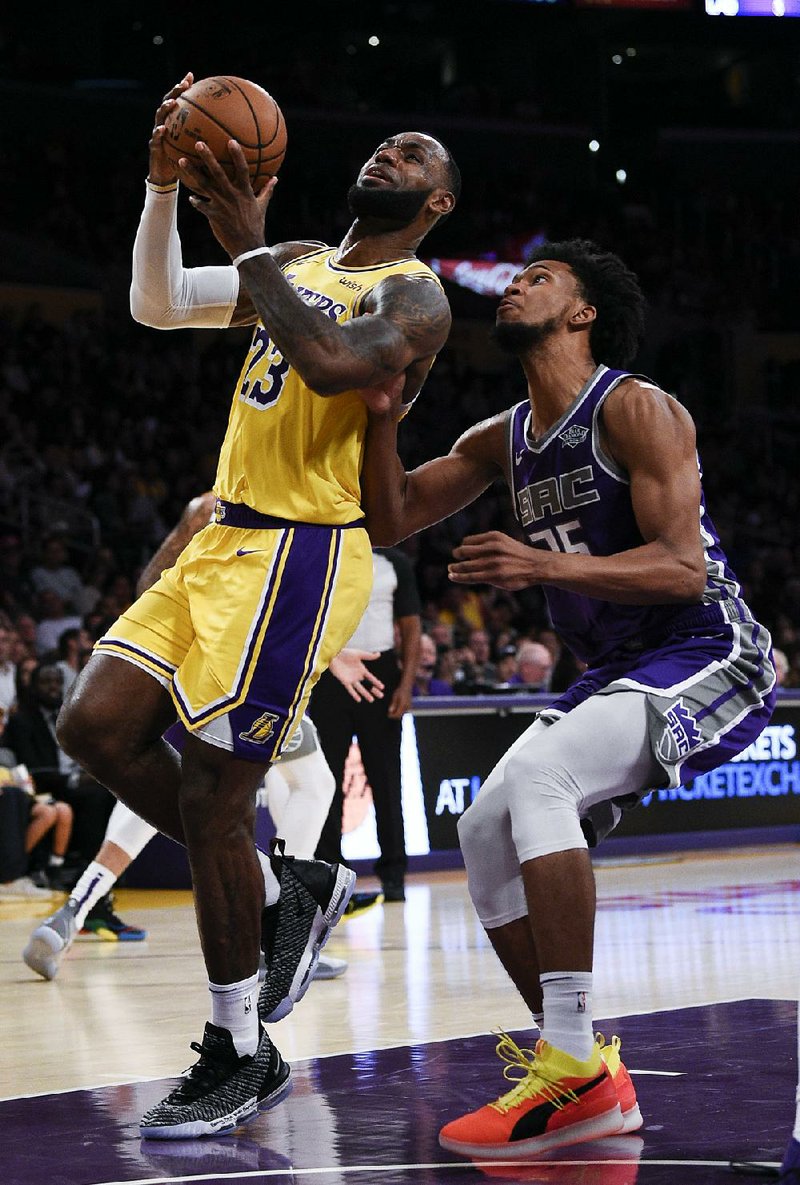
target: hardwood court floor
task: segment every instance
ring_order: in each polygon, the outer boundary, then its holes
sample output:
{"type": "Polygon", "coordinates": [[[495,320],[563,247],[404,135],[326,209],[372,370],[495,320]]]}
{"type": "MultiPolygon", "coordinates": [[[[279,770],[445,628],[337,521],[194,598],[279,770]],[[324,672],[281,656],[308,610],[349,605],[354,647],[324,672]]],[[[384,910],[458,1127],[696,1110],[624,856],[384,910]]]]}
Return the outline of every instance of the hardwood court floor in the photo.
{"type": "MultiPolygon", "coordinates": [[[[712,1083],[722,1064],[735,1081],[754,1083],[762,1072],[758,1133],[747,1131],[748,1098],[736,1102],[737,1153],[776,1159],[789,1130],[796,1072],[794,1005],[800,984],[800,871],[796,846],[738,849],[722,853],[597,862],[598,912],[595,1013],[602,1031],[604,1018],[612,1017],[640,1095],[652,1094],[634,1160],[630,1136],[620,1169],[598,1164],[614,1159],[609,1144],[579,1169],[586,1152],[561,1159],[567,1177],[543,1166],[506,1179],[583,1181],[614,1185],[661,1180],[717,1181],[714,1175],[673,1174],[685,1153],[686,1135],[679,1118],[702,1108],[702,1097],[683,1098],[673,1085],[663,1098],[652,1089],[690,1072],[696,1060],[712,1083]],[[657,1164],[673,1166],[664,1178],[654,1176],[657,1164]],[[667,1118],[681,1131],[664,1129],[667,1118]]],[[[302,1179],[295,1155],[269,1160],[281,1129],[294,1118],[294,1142],[302,1149],[303,1113],[325,1073],[337,1079],[343,1100],[372,1080],[371,1103],[396,1116],[415,1103],[403,1095],[403,1068],[392,1061],[403,1046],[413,1065],[425,1060],[425,1083],[437,1078],[435,1097],[444,1118],[465,1110],[464,1093],[476,1072],[474,1106],[505,1090],[489,1031],[527,1029],[529,1018],[503,974],[471,910],[462,872],[411,876],[405,904],[384,905],[339,926],[326,950],[350,962],[341,979],[314,983],[294,1013],[272,1028],[273,1039],[296,1070],[294,1095],[250,1130],[259,1134],[187,1149],[182,1158],[165,1148],[128,1171],[100,1166],[87,1176],[67,1168],[56,1177],[44,1163],[31,1175],[4,1167],[0,1140],[0,1180],[73,1184],[118,1180],[302,1179]]],[[[22,1135],[25,1096],[47,1096],[33,1102],[45,1136],[58,1092],[82,1090],[108,1115],[124,1116],[131,1132],[140,1108],[165,1092],[158,1079],[173,1077],[194,1059],[187,1044],[200,1038],[208,1010],[205,981],[189,894],[121,891],[117,912],[149,931],[147,943],[127,944],[78,941],[52,984],[37,979],[18,955],[45,906],[0,904],[0,1125],[17,1162],[30,1156],[22,1135]]],[[[433,1165],[437,1118],[428,1111],[422,1120],[428,1168],[400,1141],[374,1171],[375,1181],[471,1180],[471,1166],[433,1165]]],[[[314,1181],[349,1180],[341,1167],[328,1179],[319,1114],[313,1121],[314,1181]]]]}

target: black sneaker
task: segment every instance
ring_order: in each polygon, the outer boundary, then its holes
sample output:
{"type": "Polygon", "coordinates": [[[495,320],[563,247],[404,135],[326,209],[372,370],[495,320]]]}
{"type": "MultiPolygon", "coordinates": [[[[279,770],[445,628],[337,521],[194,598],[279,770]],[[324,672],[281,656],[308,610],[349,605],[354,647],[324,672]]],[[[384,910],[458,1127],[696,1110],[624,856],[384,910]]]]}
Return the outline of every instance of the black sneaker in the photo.
{"type": "Polygon", "coordinates": [[[266,975],[259,994],[258,1012],[261,1022],[275,1022],[286,1016],[305,993],[312,980],[320,952],[346,908],[356,881],[356,874],[344,865],[315,860],[303,860],[285,855],[283,841],[275,838],[271,846],[271,861],[273,870],[280,883],[280,896],[275,904],[265,907],[262,913],[262,949],[265,957],[266,975]]]}
{"type": "Polygon", "coordinates": [[[382,892],[354,892],[351,897],[344,912],[345,918],[355,918],[375,906],[382,903],[384,899],[382,892]]]}
{"type": "Polygon", "coordinates": [[[114,911],[114,902],[112,893],[107,893],[94,905],[85,918],[81,932],[82,935],[91,934],[106,941],[122,941],[127,942],[142,941],[146,939],[147,933],[143,928],[127,925],[114,911]]]}
{"type": "Polygon", "coordinates": [[[191,1048],[201,1055],[177,1087],[162,1101],[150,1109],[140,1121],[140,1135],[146,1138],[180,1140],[219,1135],[231,1131],[246,1120],[279,1100],[290,1088],[290,1068],[273,1045],[265,1031],[261,1030],[258,1048],[254,1055],[238,1056],[230,1031],[206,1022],[202,1045],[192,1041],[191,1048]]]}

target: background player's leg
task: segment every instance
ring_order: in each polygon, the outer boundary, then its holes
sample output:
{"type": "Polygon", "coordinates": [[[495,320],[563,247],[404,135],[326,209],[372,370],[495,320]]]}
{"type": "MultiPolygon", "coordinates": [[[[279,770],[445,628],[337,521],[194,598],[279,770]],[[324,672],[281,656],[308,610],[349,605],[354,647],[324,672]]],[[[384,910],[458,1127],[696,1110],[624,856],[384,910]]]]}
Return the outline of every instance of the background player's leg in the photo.
{"type": "Polygon", "coordinates": [[[62,709],[58,723],[58,737],[61,747],[99,782],[160,831],[181,843],[185,842],[178,798],[181,777],[180,758],[162,735],[175,719],[175,710],[169,693],[157,680],[131,663],[109,655],[95,654],[76,681],[62,709]]]}
{"type": "Polygon", "coordinates": [[[84,871],[71,891],[65,904],[36,927],[23,952],[23,959],[30,968],[48,980],[55,978],[63,957],[84,925],[106,938],[127,941],[139,941],[147,937],[144,930],[125,925],[113,911],[113,904],[109,895],[113,885],[155,834],[155,829],[137,816],[122,803],[117,802],[110,817],[103,842],[97,854],[84,871]]]}
{"type": "Polygon", "coordinates": [[[334,776],[321,750],[317,750],[297,757],[287,757],[277,766],[271,767],[266,780],[269,808],[279,837],[283,839],[288,853],[304,860],[312,860],[329,811],[336,785],[334,776]],[[280,793],[280,781],[286,788],[285,794],[280,793]]]}

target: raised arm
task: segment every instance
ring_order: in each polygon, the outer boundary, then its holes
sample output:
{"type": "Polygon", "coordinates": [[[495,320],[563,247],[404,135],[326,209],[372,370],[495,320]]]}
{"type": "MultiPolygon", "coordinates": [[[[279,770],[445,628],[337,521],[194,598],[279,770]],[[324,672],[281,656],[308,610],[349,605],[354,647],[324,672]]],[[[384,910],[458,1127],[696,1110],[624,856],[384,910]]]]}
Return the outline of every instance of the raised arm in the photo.
{"type": "MultiPolygon", "coordinates": [[[[132,315],[138,322],[157,329],[196,328],[225,328],[255,323],[257,316],[248,292],[241,287],[237,270],[231,265],[184,268],[181,243],[177,228],[178,174],[174,164],[164,151],[165,120],[181,94],[192,84],[193,75],[189,73],[164,96],[155,116],[155,123],[149,144],[149,166],[144,206],[134,244],[130,304],[132,315]]],[[[283,243],[271,248],[278,263],[282,264],[322,244],[302,243],[283,243]]]]}
{"type": "Polygon", "coordinates": [[[253,193],[241,147],[231,140],[230,149],[236,176],[230,181],[207,147],[198,141],[197,151],[203,162],[203,171],[189,163],[179,167],[180,175],[200,197],[191,197],[192,204],[209,219],[215,236],[235,261],[239,260],[239,272],[254,307],[280,351],[312,390],[322,395],[334,395],[346,390],[373,387],[437,353],[447,339],[451,321],[448,303],[440,287],[434,281],[399,275],[378,284],[365,311],[373,315],[358,317],[339,325],[322,312],[305,304],[286,279],[270,249],[264,245],[264,216],[276,182],[271,180],[257,195],[253,193]]]}
{"type": "Polygon", "coordinates": [[[634,604],[695,603],[701,599],[707,577],[700,533],[700,484],[693,423],[688,413],[674,398],[631,379],[608,397],[603,409],[603,424],[608,452],[629,475],[633,509],[644,544],[612,556],[547,551],[522,544],[497,531],[467,538],[454,552],[455,561],[449,568],[450,579],[459,583],[487,583],[513,591],[535,584],[548,584],[612,602],[634,604]]]}
{"type": "Polygon", "coordinates": [[[366,525],[373,543],[378,546],[389,546],[450,515],[472,502],[497,478],[503,476],[505,415],[483,422],[459,437],[449,455],[427,462],[411,472],[406,472],[397,452],[397,414],[391,410],[383,415],[370,414],[362,479],[362,504],[366,513],[366,525]]]}

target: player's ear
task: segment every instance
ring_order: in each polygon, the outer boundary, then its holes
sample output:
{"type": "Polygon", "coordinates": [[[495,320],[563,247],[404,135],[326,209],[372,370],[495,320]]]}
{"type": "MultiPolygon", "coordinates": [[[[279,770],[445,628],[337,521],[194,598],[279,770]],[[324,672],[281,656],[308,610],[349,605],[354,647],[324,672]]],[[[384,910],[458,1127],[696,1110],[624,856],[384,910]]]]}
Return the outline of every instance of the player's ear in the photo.
{"type": "Polygon", "coordinates": [[[584,325],[590,323],[596,319],[597,313],[596,307],[588,304],[579,307],[575,312],[570,319],[572,323],[578,326],[584,325]]]}
{"type": "Polygon", "coordinates": [[[445,189],[436,189],[429,200],[429,207],[437,216],[441,217],[450,214],[455,205],[455,197],[451,192],[445,189]]]}

